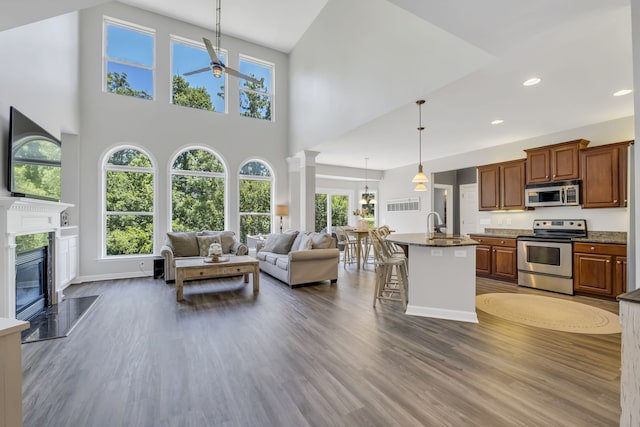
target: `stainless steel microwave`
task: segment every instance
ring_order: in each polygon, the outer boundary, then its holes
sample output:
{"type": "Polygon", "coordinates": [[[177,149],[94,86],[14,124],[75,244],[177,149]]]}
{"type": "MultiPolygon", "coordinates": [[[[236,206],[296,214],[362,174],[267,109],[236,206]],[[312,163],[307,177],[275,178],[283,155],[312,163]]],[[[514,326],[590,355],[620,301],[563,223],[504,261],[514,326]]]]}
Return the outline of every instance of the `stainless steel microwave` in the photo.
{"type": "Polygon", "coordinates": [[[557,206],[572,206],[579,205],[580,201],[580,180],[568,181],[539,184],[530,184],[525,186],[525,206],[530,207],[557,206]]]}

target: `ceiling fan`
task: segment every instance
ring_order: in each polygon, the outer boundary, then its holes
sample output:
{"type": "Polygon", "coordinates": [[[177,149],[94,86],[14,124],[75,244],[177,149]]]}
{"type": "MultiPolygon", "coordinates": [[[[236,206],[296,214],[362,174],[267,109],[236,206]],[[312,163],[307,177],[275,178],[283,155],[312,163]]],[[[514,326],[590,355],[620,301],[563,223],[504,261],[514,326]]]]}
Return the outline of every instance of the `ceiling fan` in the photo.
{"type": "Polygon", "coordinates": [[[228,67],[219,59],[218,54],[220,50],[220,41],[221,37],[220,22],[221,0],[216,0],[216,47],[214,48],[210,40],[204,37],[203,40],[210,58],[211,60],[209,66],[199,69],[184,73],[183,75],[187,76],[204,72],[211,71],[216,78],[220,78],[224,72],[230,75],[241,78],[254,83],[261,83],[260,81],[253,77],[244,74],[234,69],[228,67]]]}

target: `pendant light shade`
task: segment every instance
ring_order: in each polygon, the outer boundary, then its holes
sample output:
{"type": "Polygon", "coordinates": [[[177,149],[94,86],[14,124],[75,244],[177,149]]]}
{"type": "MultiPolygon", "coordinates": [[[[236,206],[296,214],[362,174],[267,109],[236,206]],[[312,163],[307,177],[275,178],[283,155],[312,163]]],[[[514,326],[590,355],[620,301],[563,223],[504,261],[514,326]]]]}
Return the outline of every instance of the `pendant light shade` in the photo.
{"type": "Polygon", "coordinates": [[[421,159],[421,150],[422,146],[421,139],[422,132],[424,128],[421,123],[421,108],[425,101],[426,100],[419,100],[415,102],[417,103],[419,110],[419,125],[417,129],[419,133],[419,163],[418,170],[417,174],[413,177],[412,182],[420,184],[416,186],[415,191],[426,191],[427,187],[423,184],[429,181],[428,177],[424,174],[421,159]]]}

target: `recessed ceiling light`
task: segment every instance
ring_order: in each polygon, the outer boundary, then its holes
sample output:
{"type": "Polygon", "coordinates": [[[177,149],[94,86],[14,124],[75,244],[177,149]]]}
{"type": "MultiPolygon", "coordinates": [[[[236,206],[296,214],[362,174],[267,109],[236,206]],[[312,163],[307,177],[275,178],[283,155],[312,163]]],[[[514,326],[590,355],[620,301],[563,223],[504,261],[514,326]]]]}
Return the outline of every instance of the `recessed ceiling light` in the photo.
{"type": "Polygon", "coordinates": [[[533,77],[523,82],[523,85],[526,86],[532,86],[537,84],[541,82],[541,79],[536,77],[533,77]]]}
{"type": "Polygon", "coordinates": [[[505,121],[501,119],[496,119],[491,122],[492,125],[496,125],[501,124],[505,121]]]}
{"type": "Polygon", "coordinates": [[[615,97],[627,95],[633,92],[632,91],[631,89],[623,89],[618,91],[617,90],[614,94],[613,92],[613,96],[617,96],[615,97]]]}

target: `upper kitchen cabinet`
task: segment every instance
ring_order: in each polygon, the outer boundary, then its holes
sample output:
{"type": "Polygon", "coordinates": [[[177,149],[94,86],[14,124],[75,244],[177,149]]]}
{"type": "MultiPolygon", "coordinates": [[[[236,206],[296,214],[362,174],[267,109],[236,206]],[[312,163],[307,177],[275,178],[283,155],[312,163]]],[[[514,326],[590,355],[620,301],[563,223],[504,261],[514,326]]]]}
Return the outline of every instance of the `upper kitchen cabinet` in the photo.
{"type": "Polygon", "coordinates": [[[525,162],[525,158],[520,160],[486,165],[478,167],[479,203],[479,211],[495,210],[525,209],[524,190],[525,173],[526,169],[525,162]]]}
{"type": "Polygon", "coordinates": [[[588,148],[580,151],[580,160],[582,176],[582,208],[623,207],[627,207],[627,176],[628,146],[634,141],[625,141],[623,142],[588,148]]]}
{"type": "Polygon", "coordinates": [[[582,139],[526,150],[527,155],[526,178],[526,184],[553,182],[578,179],[580,176],[579,152],[588,145],[589,141],[582,139]]]}

